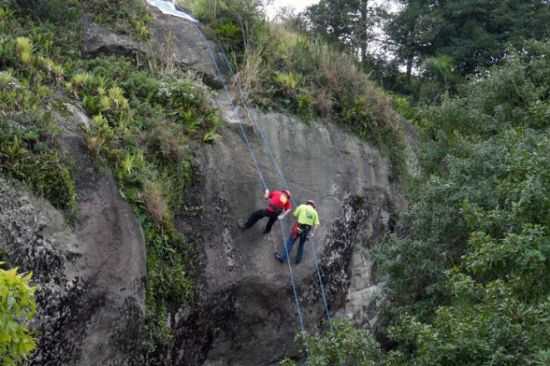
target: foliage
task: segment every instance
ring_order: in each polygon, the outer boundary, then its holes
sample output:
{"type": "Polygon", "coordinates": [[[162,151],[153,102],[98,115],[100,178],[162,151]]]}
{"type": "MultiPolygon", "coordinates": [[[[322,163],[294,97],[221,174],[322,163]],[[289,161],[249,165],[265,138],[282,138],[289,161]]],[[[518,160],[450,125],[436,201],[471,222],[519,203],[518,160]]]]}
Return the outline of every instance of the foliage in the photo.
{"type": "Polygon", "coordinates": [[[148,25],[152,19],[143,0],[94,0],[82,2],[82,6],[85,12],[92,14],[95,21],[101,24],[107,25],[117,32],[125,34],[131,34],[142,40],[147,40],[150,36],[148,25]]]}
{"type": "MultiPolygon", "coordinates": [[[[347,321],[341,320],[332,320],[330,329],[327,329],[321,336],[299,336],[300,341],[303,345],[305,352],[307,349],[307,364],[313,366],[326,366],[339,365],[362,366],[372,366],[379,365],[382,357],[381,351],[377,343],[371,335],[366,331],[357,328],[347,321]]],[[[287,359],[280,363],[281,366],[296,366],[297,364],[291,360],[287,359]]]]}
{"type": "Polygon", "coordinates": [[[358,67],[353,57],[330,46],[326,42],[310,40],[307,36],[287,29],[282,25],[272,25],[258,35],[257,46],[246,51],[247,58],[234,81],[250,88],[244,90],[242,97],[247,98],[265,108],[281,108],[297,114],[307,120],[315,116],[331,119],[376,145],[391,158],[396,173],[402,171],[403,159],[401,145],[402,138],[400,129],[399,116],[393,111],[391,99],[369,79],[367,75],[358,67]]]}
{"type": "Polygon", "coordinates": [[[27,37],[16,37],[6,50],[7,60],[17,69],[12,72],[0,72],[0,82],[2,89],[0,96],[0,106],[2,111],[0,115],[0,171],[9,175],[25,183],[37,194],[46,197],[55,207],[65,210],[70,219],[76,210],[76,197],[75,186],[70,167],[67,162],[56,150],[56,132],[52,125],[51,112],[45,112],[43,107],[51,93],[50,89],[43,83],[49,80],[56,80],[58,76],[57,64],[39,55],[33,54],[32,42],[27,37]],[[22,82],[16,76],[22,77],[22,82]]]}
{"type": "Polygon", "coordinates": [[[397,113],[402,116],[409,121],[415,123],[419,117],[419,110],[414,106],[412,104],[409,98],[398,94],[392,95],[393,107],[397,113]]]}
{"type": "Polygon", "coordinates": [[[32,45],[31,41],[27,38],[23,37],[18,37],[16,40],[16,52],[19,59],[22,63],[27,65],[31,63],[32,57],[32,45]]]}
{"type": "Polygon", "coordinates": [[[337,1],[339,0],[322,0],[307,9],[304,15],[308,22],[310,32],[316,37],[321,37],[333,45],[347,50],[351,53],[360,55],[360,61],[366,65],[369,60],[370,44],[374,37],[375,33],[374,28],[381,23],[383,13],[380,6],[371,1],[365,0],[337,1]]]}
{"type": "Polygon", "coordinates": [[[38,21],[50,21],[56,23],[71,21],[75,21],[78,15],[79,0],[11,0],[14,8],[23,15],[30,15],[38,21]]]}
{"type": "Polygon", "coordinates": [[[13,122],[0,119],[1,123],[0,130],[0,172],[6,173],[15,178],[27,184],[35,193],[45,197],[56,207],[65,210],[70,217],[76,209],[76,197],[75,184],[70,170],[57,152],[51,149],[52,140],[44,129],[31,128],[26,130],[20,130],[10,126],[13,122]]]}
{"type": "Polygon", "coordinates": [[[521,48],[525,40],[545,40],[550,32],[550,8],[546,0],[528,0],[524,1],[506,0],[473,0],[445,1],[401,0],[402,8],[386,26],[386,31],[394,46],[394,50],[400,62],[406,64],[408,77],[406,81],[413,90],[409,90],[418,99],[431,103],[437,96],[434,89],[441,93],[463,83],[466,76],[477,74],[487,67],[500,63],[508,57],[508,47],[521,48]],[[415,84],[411,76],[415,67],[420,74],[420,83],[415,84]],[[452,60],[452,67],[445,66],[444,74],[441,67],[444,60],[452,60]]]}
{"type": "Polygon", "coordinates": [[[550,348],[547,313],[550,308],[550,201],[549,148],[550,138],[548,119],[544,117],[549,96],[549,66],[550,46],[546,43],[527,43],[520,54],[510,54],[504,65],[487,70],[484,78],[470,81],[456,97],[445,99],[441,105],[430,107],[422,113],[420,122],[427,139],[423,161],[424,171],[427,175],[412,193],[414,200],[401,222],[405,235],[388,239],[376,254],[379,268],[388,275],[388,287],[393,306],[385,312],[393,324],[388,335],[399,345],[387,358],[398,365],[414,364],[419,365],[535,365],[547,361],[547,352],[550,348]]]}
{"type": "Polygon", "coordinates": [[[248,44],[255,42],[256,34],[261,31],[264,24],[263,5],[261,1],[257,0],[177,0],[181,5],[191,10],[196,17],[206,24],[206,34],[220,41],[220,45],[230,54],[240,61],[248,44]]]}
{"type": "Polygon", "coordinates": [[[28,324],[34,316],[36,307],[34,296],[34,288],[30,286],[31,274],[22,275],[17,273],[17,269],[5,270],[0,268],[0,319],[3,319],[0,323],[0,357],[2,364],[7,366],[16,365],[25,360],[36,346],[35,340],[28,329],[28,324]]]}

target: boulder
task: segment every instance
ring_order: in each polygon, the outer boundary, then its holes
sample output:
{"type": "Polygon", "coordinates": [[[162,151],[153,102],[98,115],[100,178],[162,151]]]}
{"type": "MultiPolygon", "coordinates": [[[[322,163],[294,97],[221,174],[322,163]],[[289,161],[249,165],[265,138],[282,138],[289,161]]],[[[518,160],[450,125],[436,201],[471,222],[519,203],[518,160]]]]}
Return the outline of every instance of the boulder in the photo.
{"type": "Polygon", "coordinates": [[[104,27],[94,23],[88,18],[83,18],[83,34],[82,51],[85,56],[92,57],[103,54],[140,55],[159,61],[165,68],[177,67],[187,70],[191,70],[201,75],[205,83],[214,88],[218,89],[223,87],[223,81],[213,60],[218,58],[215,44],[207,40],[200,28],[199,24],[176,16],[164,13],[152,5],[147,5],[153,20],[149,25],[151,37],[149,41],[138,41],[128,35],[118,34],[104,27]]]}
{"type": "Polygon", "coordinates": [[[120,34],[115,33],[93,22],[86,18],[83,22],[84,24],[84,33],[83,38],[82,51],[85,56],[92,57],[102,54],[111,54],[129,56],[133,56],[141,54],[146,54],[146,49],[144,45],[136,41],[128,35],[120,34]]]}

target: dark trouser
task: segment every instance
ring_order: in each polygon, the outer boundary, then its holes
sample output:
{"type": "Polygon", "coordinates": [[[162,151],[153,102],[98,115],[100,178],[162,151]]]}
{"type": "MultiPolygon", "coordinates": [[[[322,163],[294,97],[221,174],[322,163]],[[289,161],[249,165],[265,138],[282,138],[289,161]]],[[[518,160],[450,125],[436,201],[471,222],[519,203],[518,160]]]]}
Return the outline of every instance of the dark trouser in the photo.
{"type": "Polygon", "coordinates": [[[251,214],[244,226],[245,231],[251,227],[259,220],[265,217],[269,217],[269,219],[264,230],[265,235],[270,232],[273,225],[277,220],[278,216],[278,212],[273,212],[266,209],[262,209],[256,211],[251,214]]]}
{"type": "Polygon", "coordinates": [[[301,262],[303,255],[304,245],[307,239],[309,233],[311,229],[311,226],[305,225],[300,225],[301,231],[298,235],[294,235],[291,233],[286,243],[285,242],[286,251],[283,247],[281,258],[281,261],[285,262],[287,259],[287,253],[289,256],[294,244],[299,237],[300,239],[298,250],[295,261],[296,264],[299,264],[301,262]]]}

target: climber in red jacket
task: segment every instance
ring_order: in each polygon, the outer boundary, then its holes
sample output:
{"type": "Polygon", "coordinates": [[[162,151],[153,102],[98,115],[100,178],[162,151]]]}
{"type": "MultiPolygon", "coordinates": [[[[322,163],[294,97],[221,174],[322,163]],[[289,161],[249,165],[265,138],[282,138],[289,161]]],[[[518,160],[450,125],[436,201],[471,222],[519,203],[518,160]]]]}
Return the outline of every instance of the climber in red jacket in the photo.
{"type": "Polygon", "coordinates": [[[264,234],[269,233],[273,225],[277,219],[281,220],[292,210],[291,197],[291,193],[287,190],[274,191],[270,192],[267,188],[263,197],[268,201],[268,208],[258,210],[252,213],[245,224],[239,226],[243,231],[248,229],[254,225],[260,218],[268,217],[269,219],[264,230],[264,234]]]}

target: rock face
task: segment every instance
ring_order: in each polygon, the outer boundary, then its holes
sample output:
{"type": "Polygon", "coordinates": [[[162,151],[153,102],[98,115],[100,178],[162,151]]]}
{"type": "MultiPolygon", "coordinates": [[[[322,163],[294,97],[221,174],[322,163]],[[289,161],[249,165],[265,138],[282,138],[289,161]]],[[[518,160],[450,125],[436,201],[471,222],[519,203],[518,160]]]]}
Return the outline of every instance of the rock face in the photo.
{"type": "Polygon", "coordinates": [[[129,36],[114,33],[103,27],[90,21],[89,19],[84,19],[84,35],[82,51],[86,55],[92,57],[101,54],[112,54],[129,55],[146,54],[146,48],[140,43],[135,41],[129,36]]]}
{"type": "Polygon", "coordinates": [[[117,34],[87,19],[83,19],[83,34],[82,51],[85,56],[92,57],[102,54],[144,55],[151,59],[157,60],[166,68],[179,67],[188,70],[192,70],[202,75],[205,83],[214,88],[219,88],[223,86],[221,79],[217,76],[217,71],[212,59],[217,57],[214,44],[206,39],[200,31],[200,25],[182,19],[175,16],[163,13],[153,6],[147,5],[153,18],[150,25],[151,39],[147,42],[139,42],[126,35],[117,34]]]}
{"type": "Polygon", "coordinates": [[[39,337],[39,347],[28,364],[33,365],[77,365],[120,364],[129,356],[120,351],[118,342],[129,322],[139,322],[144,307],[145,247],[141,229],[130,207],[120,196],[115,181],[109,172],[102,171],[87,153],[83,138],[77,133],[80,123],[86,123],[86,116],[71,105],[66,117],[57,116],[64,133],[61,144],[66,154],[70,155],[75,162],[76,185],[78,197],[78,213],[73,225],[67,224],[63,215],[48,204],[26,193],[24,187],[15,188],[18,184],[0,177],[0,247],[5,253],[10,265],[18,266],[24,271],[32,271],[34,281],[38,287],[38,315],[35,326],[39,337]],[[129,313],[133,314],[133,318],[124,317],[129,313]]]}
{"type": "MultiPolygon", "coordinates": [[[[64,131],[61,143],[64,153],[71,157],[76,167],[80,167],[74,171],[78,198],[78,215],[75,226],[74,232],[79,241],[81,256],[79,274],[90,286],[93,294],[103,299],[102,306],[91,316],[83,342],[79,365],[120,364],[128,355],[121,354],[115,343],[127,335],[121,334],[129,327],[123,321],[127,314],[138,314],[144,311],[146,273],[145,246],[142,230],[130,206],[121,197],[115,180],[110,172],[98,166],[97,162],[88,154],[84,140],[80,134],[80,127],[89,123],[85,114],[75,106],[67,105],[69,113],[67,117],[58,116],[58,120],[64,131]]],[[[128,323],[141,319],[127,319],[128,323]]]]}
{"type": "MultiPolygon", "coordinates": [[[[318,276],[322,278],[331,317],[347,317],[365,327],[376,328],[378,307],[383,300],[370,255],[373,246],[388,232],[393,230],[394,216],[405,207],[389,162],[378,150],[328,122],[317,121],[307,124],[281,113],[263,113],[253,109],[250,116],[232,105],[229,97],[221,96],[216,99],[227,122],[220,130],[221,138],[211,145],[200,145],[195,148],[193,185],[185,193],[185,205],[176,218],[177,229],[201,249],[200,298],[196,304],[181,309],[174,316],[175,346],[169,356],[171,365],[192,366],[274,366],[286,355],[301,356],[293,340],[300,328],[288,266],[274,260],[273,255],[286,239],[292,218],[276,223],[270,235],[261,235],[265,220],[243,233],[236,226],[254,210],[264,207],[262,178],[270,189],[287,188],[292,191],[295,205],[310,198],[318,203],[321,226],[314,239],[306,243],[304,260],[292,273],[304,328],[313,334],[322,329],[325,316],[318,276]]],[[[110,171],[98,167],[86,151],[78,126],[90,123],[77,106],[67,105],[68,114],[56,117],[64,133],[60,143],[64,153],[75,161],[79,209],[75,224],[68,226],[62,215],[46,203],[34,198],[13,182],[0,178],[0,246],[12,264],[33,272],[39,287],[39,314],[35,327],[40,334],[38,350],[29,363],[33,365],[133,365],[125,344],[138,337],[144,308],[145,248],[140,228],[128,204],[122,200],[110,171]]],[[[153,8],[152,40],[148,46],[89,23],[85,27],[84,52],[90,56],[102,53],[146,54],[166,57],[165,61],[196,70],[212,83],[218,80],[208,49],[210,45],[191,22],[159,12],[153,8]]],[[[415,131],[408,129],[406,135],[408,144],[413,145],[415,131]]],[[[409,163],[415,166],[414,151],[411,147],[409,163]]]]}
{"type": "Polygon", "coordinates": [[[174,364],[220,366],[275,365],[284,355],[297,354],[293,338],[300,327],[290,285],[288,267],[274,260],[273,253],[281,248],[291,220],[276,224],[269,235],[261,235],[265,220],[243,234],[236,226],[238,220],[244,220],[250,212],[265,205],[262,197],[263,187],[253,160],[244,142],[243,133],[247,136],[261,172],[270,189],[290,188],[297,203],[311,198],[318,203],[321,226],[314,240],[306,244],[304,261],[293,269],[306,330],[313,333],[319,330],[324,316],[314,259],[320,258],[321,275],[326,288],[331,313],[349,317],[361,324],[370,324],[376,321],[376,307],[380,299],[368,253],[376,241],[392,228],[393,215],[405,205],[390,177],[390,163],[374,148],[329,123],[318,122],[308,125],[284,114],[252,112],[252,119],[257,125],[250,124],[244,113],[233,108],[226,97],[218,101],[229,123],[222,129],[222,138],[216,143],[201,150],[196,157],[196,185],[189,194],[188,201],[204,209],[199,214],[182,212],[178,222],[181,231],[196,238],[203,245],[203,297],[200,305],[181,318],[178,325],[178,346],[174,364]],[[274,160],[282,168],[288,187],[275,167],[274,160]]]}

